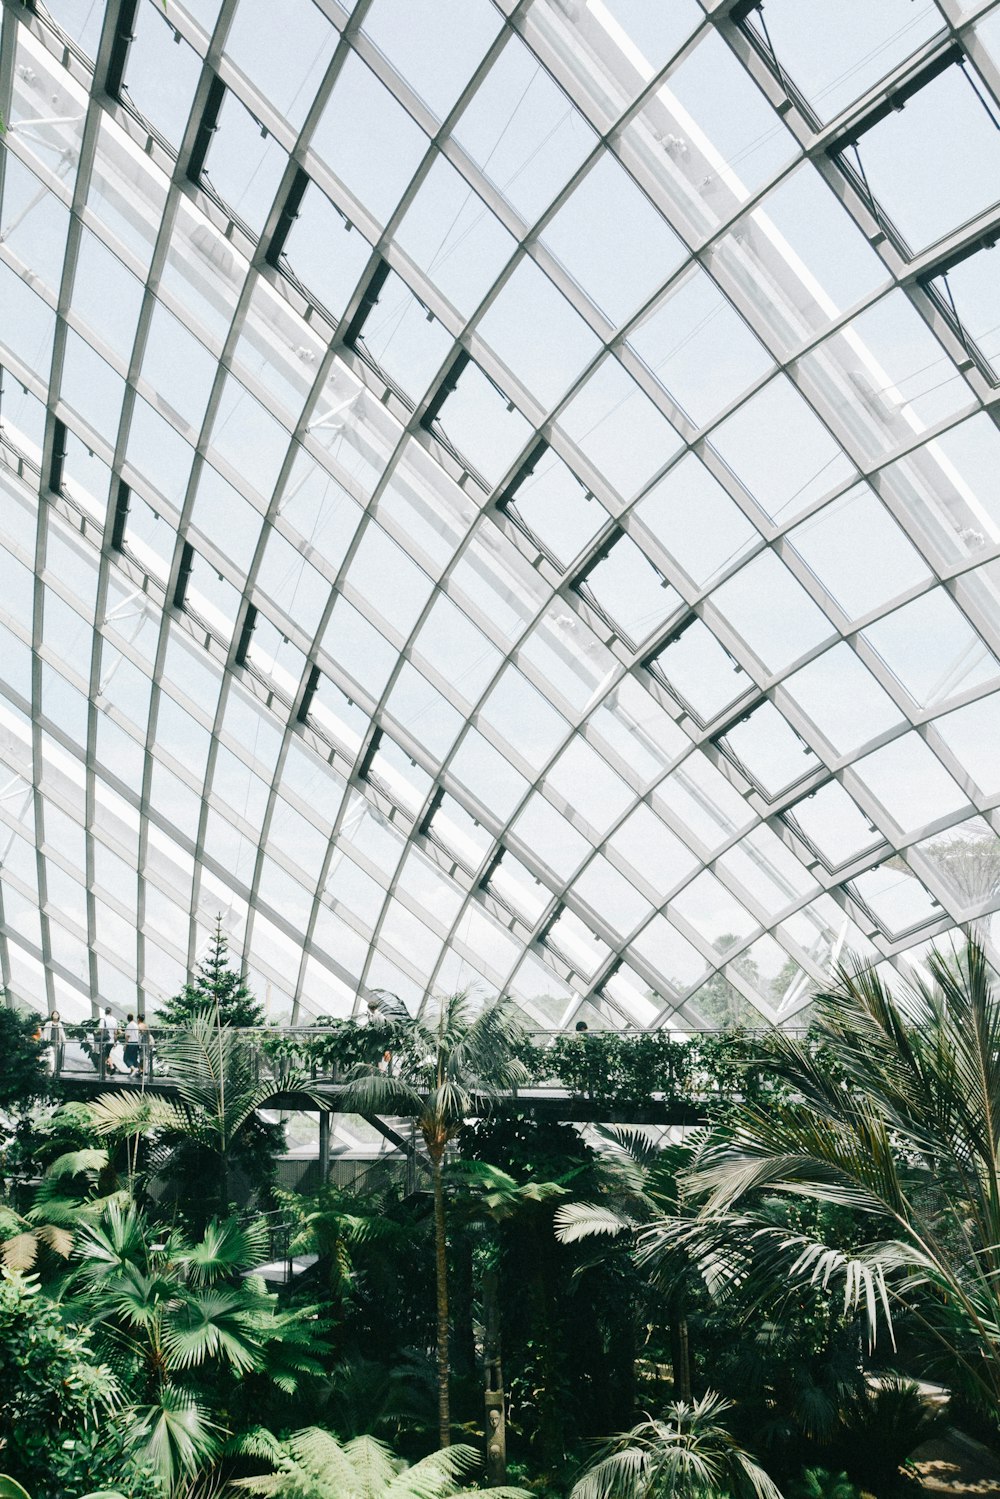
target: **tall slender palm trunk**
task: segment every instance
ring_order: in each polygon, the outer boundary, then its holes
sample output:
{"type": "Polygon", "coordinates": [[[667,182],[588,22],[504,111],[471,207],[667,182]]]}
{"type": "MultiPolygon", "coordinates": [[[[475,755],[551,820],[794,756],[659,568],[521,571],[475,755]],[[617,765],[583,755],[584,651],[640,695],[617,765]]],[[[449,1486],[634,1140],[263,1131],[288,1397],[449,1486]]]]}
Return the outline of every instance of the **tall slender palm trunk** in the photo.
{"type": "Polygon", "coordinates": [[[450,1390],[449,1315],[445,1205],[441,1161],[432,1157],[435,1240],[437,1322],[437,1347],[436,1351],[440,1447],[450,1446],[450,1390]]]}

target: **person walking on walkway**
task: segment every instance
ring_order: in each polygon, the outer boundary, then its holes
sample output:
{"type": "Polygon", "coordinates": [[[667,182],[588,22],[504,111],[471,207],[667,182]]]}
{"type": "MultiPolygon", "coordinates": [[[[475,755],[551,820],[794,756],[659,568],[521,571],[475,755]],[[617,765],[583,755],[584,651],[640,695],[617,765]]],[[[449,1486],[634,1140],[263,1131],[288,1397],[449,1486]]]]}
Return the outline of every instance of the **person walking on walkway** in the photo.
{"type": "Polygon", "coordinates": [[[66,1033],[59,1012],[54,1010],[42,1028],[41,1038],[48,1046],[47,1060],[50,1072],[57,1077],[61,1075],[65,1052],[66,1033]]]}
{"type": "Polygon", "coordinates": [[[110,1059],[112,1050],[117,1036],[118,1025],[109,1005],[105,1009],[98,1022],[98,1036],[99,1054],[106,1072],[113,1073],[118,1070],[110,1059]]]}
{"type": "Polygon", "coordinates": [[[131,1012],[127,1015],[124,1033],[124,1062],[130,1076],[135,1076],[140,1069],[140,1028],[131,1012]]]}

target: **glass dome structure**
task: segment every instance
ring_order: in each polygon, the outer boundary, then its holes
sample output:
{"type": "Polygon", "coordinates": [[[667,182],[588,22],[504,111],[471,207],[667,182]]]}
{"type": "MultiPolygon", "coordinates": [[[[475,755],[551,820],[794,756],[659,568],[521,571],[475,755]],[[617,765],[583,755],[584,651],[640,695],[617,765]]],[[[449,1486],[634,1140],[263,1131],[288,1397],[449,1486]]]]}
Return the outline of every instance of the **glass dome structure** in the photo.
{"type": "Polygon", "coordinates": [[[415,1011],[432,992],[510,990],[537,1027],[794,1023],[835,960],[848,950],[904,969],[959,923],[993,934],[1000,901],[1000,249],[1000,5],[969,0],[356,0],[3,0],[0,57],[0,439],[0,964],[8,1000],[82,1019],[95,1001],[152,1012],[200,959],[219,912],[233,952],[276,1019],[351,1014],[374,988],[394,991],[415,1011]]]}

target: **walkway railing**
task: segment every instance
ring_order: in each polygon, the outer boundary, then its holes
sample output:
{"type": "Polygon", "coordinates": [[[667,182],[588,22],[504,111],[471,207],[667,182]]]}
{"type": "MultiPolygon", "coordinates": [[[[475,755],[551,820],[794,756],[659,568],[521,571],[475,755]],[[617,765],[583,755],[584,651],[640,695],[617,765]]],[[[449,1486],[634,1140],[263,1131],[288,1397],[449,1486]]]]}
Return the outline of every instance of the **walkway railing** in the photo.
{"type": "MultiPolygon", "coordinates": [[[[526,1037],[520,1052],[528,1080],[515,1091],[519,1097],[559,1094],[606,1103],[704,1099],[715,1096],[769,1091],[773,1085],[773,1029],[674,1033],[597,1031],[575,1032],[538,1031],[526,1037]]],[[[250,1060],[256,1079],[273,1081],[277,1093],[306,1079],[317,1086],[343,1084],[359,1066],[377,1066],[382,1071],[414,1076],[421,1062],[412,1030],[399,1022],[341,1022],[303,1027],[234,1028],[227,1033],[240,1039],[242,1055],[250,1060]]],[[[128,1085],[177,1082],[184,1049],[175,1043],[187,1032],[152,1026],[135,1038],[86,1026],[65,1028],[65,1039],[48,1043],[46,1051],[51,1073],[61,1079],[128,1085]]]]}

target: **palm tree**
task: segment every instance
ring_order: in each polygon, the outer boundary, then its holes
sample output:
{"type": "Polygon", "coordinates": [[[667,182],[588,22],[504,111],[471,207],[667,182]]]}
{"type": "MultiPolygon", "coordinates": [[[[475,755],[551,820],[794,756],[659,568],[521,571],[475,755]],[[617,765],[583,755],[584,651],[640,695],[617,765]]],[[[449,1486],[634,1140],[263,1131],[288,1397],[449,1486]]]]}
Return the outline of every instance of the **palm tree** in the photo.
{"type": "Polygon", "coordinates": [[[480,1160],[453,1161],[446,1173],[446,1184],[467,1227],[479,1229],[485,1240],[479,1257],[483,1263],[481,1286],[482,1293],[484,1388],[486,1427],[486,1477],[491,1489],[506,1480],[506,1400],[502,1371],[500,1278],[499,1270],[500,1248],[496,1238],[499,1225],[567,1193],[562,1183],[529,1181],[519,1185],[513,1176],[494,1165],[480,1160]]]}
{"type": "Polygon", "coordinates": [[[193,1242],[177,1231],[155,1230],[135,1204],[110,1202],[100,1220],[80,1225],[73,1253],[75,1264],[62,1291],[65,1320],[92,1328],[96,1344],[136,1400],[130,1411],[132,1436],[143,1457],[154,1465],[169,1490],[218,1450],[220,1434],[192,1383],[199,1375],[223,1373],[238,1379],[263,1370],[286,1391],[293,1392],[301,1378],[320,1371],[309,1352],[316,1327],[312,1307],[283,1313],[259,1281],[244,1274],[264,1257],[266,1242],[262,1229],[240,1227],[234,1220],[209,1223],[202,1238],[193,1242]]]}
{"type": "Polygon", "coordinates": [[[36,1189],[32,1207],[22,1216],[8,1203],[0,1203],[0,1262],[10,1270],[32,1270],[40,1263],[43,1270],[49,1271],[55,1262],[68,1260],[73,1247],[75,1233],[82,1223],[98,1218],[111,1201],[122,1201],[125,1195],[115,1190],[107,1150],[85,1148],[62,1154],[50,1163],[36,1189]]]}
{"type": "MultiPolygon", "coordinates": [[[[555,1214],[556,1238],[567,1245],[592,1236],[627,1236],[633,1245],[643,1226],[673,1216],[678,1208],[678,1176],[690,1167],[694,1156],[690,1144],[654,1142],[642,1127],[605,1127],[598,1130],[598,1148],[602,1155],[604,1195],[599,1203],[572,1202],[559,1205],[555,1214]]],[[[669,1272],[660,1277],[665,1298],[664,1308],[669,1324],[674,1396],[683,1403],[691,1400],[691,1366],[687,1309],[693,1267],[680,1251],[671,1257],[669,1272]]]]}
{"type": "Polygon", "coordinates": [[[873,1343],[880,1323],[892,1329],[892,1308],[904,1308],[929,1337],[940,1373],[984,1409],[995,1413],[1000,1396],[1000,999],[982,946],[970,938],[959,951],[933,954],[927,961],[929,977],[892,993],[874,968],[856,965],[840,970],[834,987],[815,998],[814,1041],[810,1046],[785,1036],[776,1045],[776,1063],[790,1087],[787,1097],[764,1108],[748,1100],[735,1107],[725,1131],[707,1139],[685,1180],[689,1217],[665,1216],[639,1233],[640,1255],[653,1261],[684,1247],[718,1295],[735,1286],[754,1287],[760,1304],[773,1306],[798,1283],[842,1290],[845,1313],[864,1317],[873,1343]],[[776,1225],[765,1195],[777,1193],[846,1207],[868,1242],[832,1243],[776,1225]]]}
{"type": "MultiPolygon", "coordinates": [[[[343,1443],[316,1426],[295,1433],[282,1443],[265,1432],[243,1445],[254,1455],[266,1457],[276,1471],[266,1475],[232,1480],[233,1488],[279,1499],[472,1499],[481,1491],[462,1487],[463,1479],[479,1467],[479,1456],[470,1446],[458,1445],[434,1453],[408,1468],[381,1442],[366,1434],[343,1443]]],[[[514,1488],[492,1489],[498,1499],[530,1499],[525,1491],[514,1488]]]]}
{"type": "Polygon", "coordinates": [[[738,1499],[780,1499],[780,1494],[770,1477],[738,1443],[721,1420],[732,1404],[716,1394],[710,1392],[695,1403],[678,1402],[668,1407],[661,1419],[649,1418],[609,1441],[598,1461],[574,1485],[569,1499],[671,1499],[704,1499],[705,1495],[726,1494],[738,1499]]]}
{"type": "Polygon", "coordinates": [[[258,1111],[269,1104],[279,1090],[309,1091],[310,1085],[298,1074],[284,1079],[280,1086],[271,1077],[261,1076],[258,1055],[252,1039],[221,1022],[216,1012],[207,1011],[195,1017],[186,1028],[173,1034],[166,1051],[178,1100],[145,1092],[117,1091],[104,1094],[91,1105],[91,1119],[98,1135],[120,1138],[156,1133],[167,1143],[156,1164],[160,1175],[180,1165],[191,1188],[187,1200],[188,1211],[197,1200],[199,1184],[216,1211],[224,1215],[229,1211],[232,1168],[250,1157],[258,1179],[262,1164],[258,1157],[265,1157],[278,1146],[271,1127],[260,1120],[258,1111]]]}
{"type": "Polygon", "coordinates": [[[527,1081],[529,1073],[517,1055],[526,1038],[516,1008],[508,996],[500,996],[475,1011],[469,993],[461,992],[441,1000],[435,1026],[413,1020],[399,1075],[373,1067],[359,1068],[351,1080],[336,1090],[341,1107],[362,1114],[396,1114],[414,1118],[426,1149],[432,1182],[434,1203],[439,1439],[442,1449],[450,1443],[450,1377],[447,1230],[443,1168],[446,1150],[484,1098],[490,1099],[527,1081]]]}

